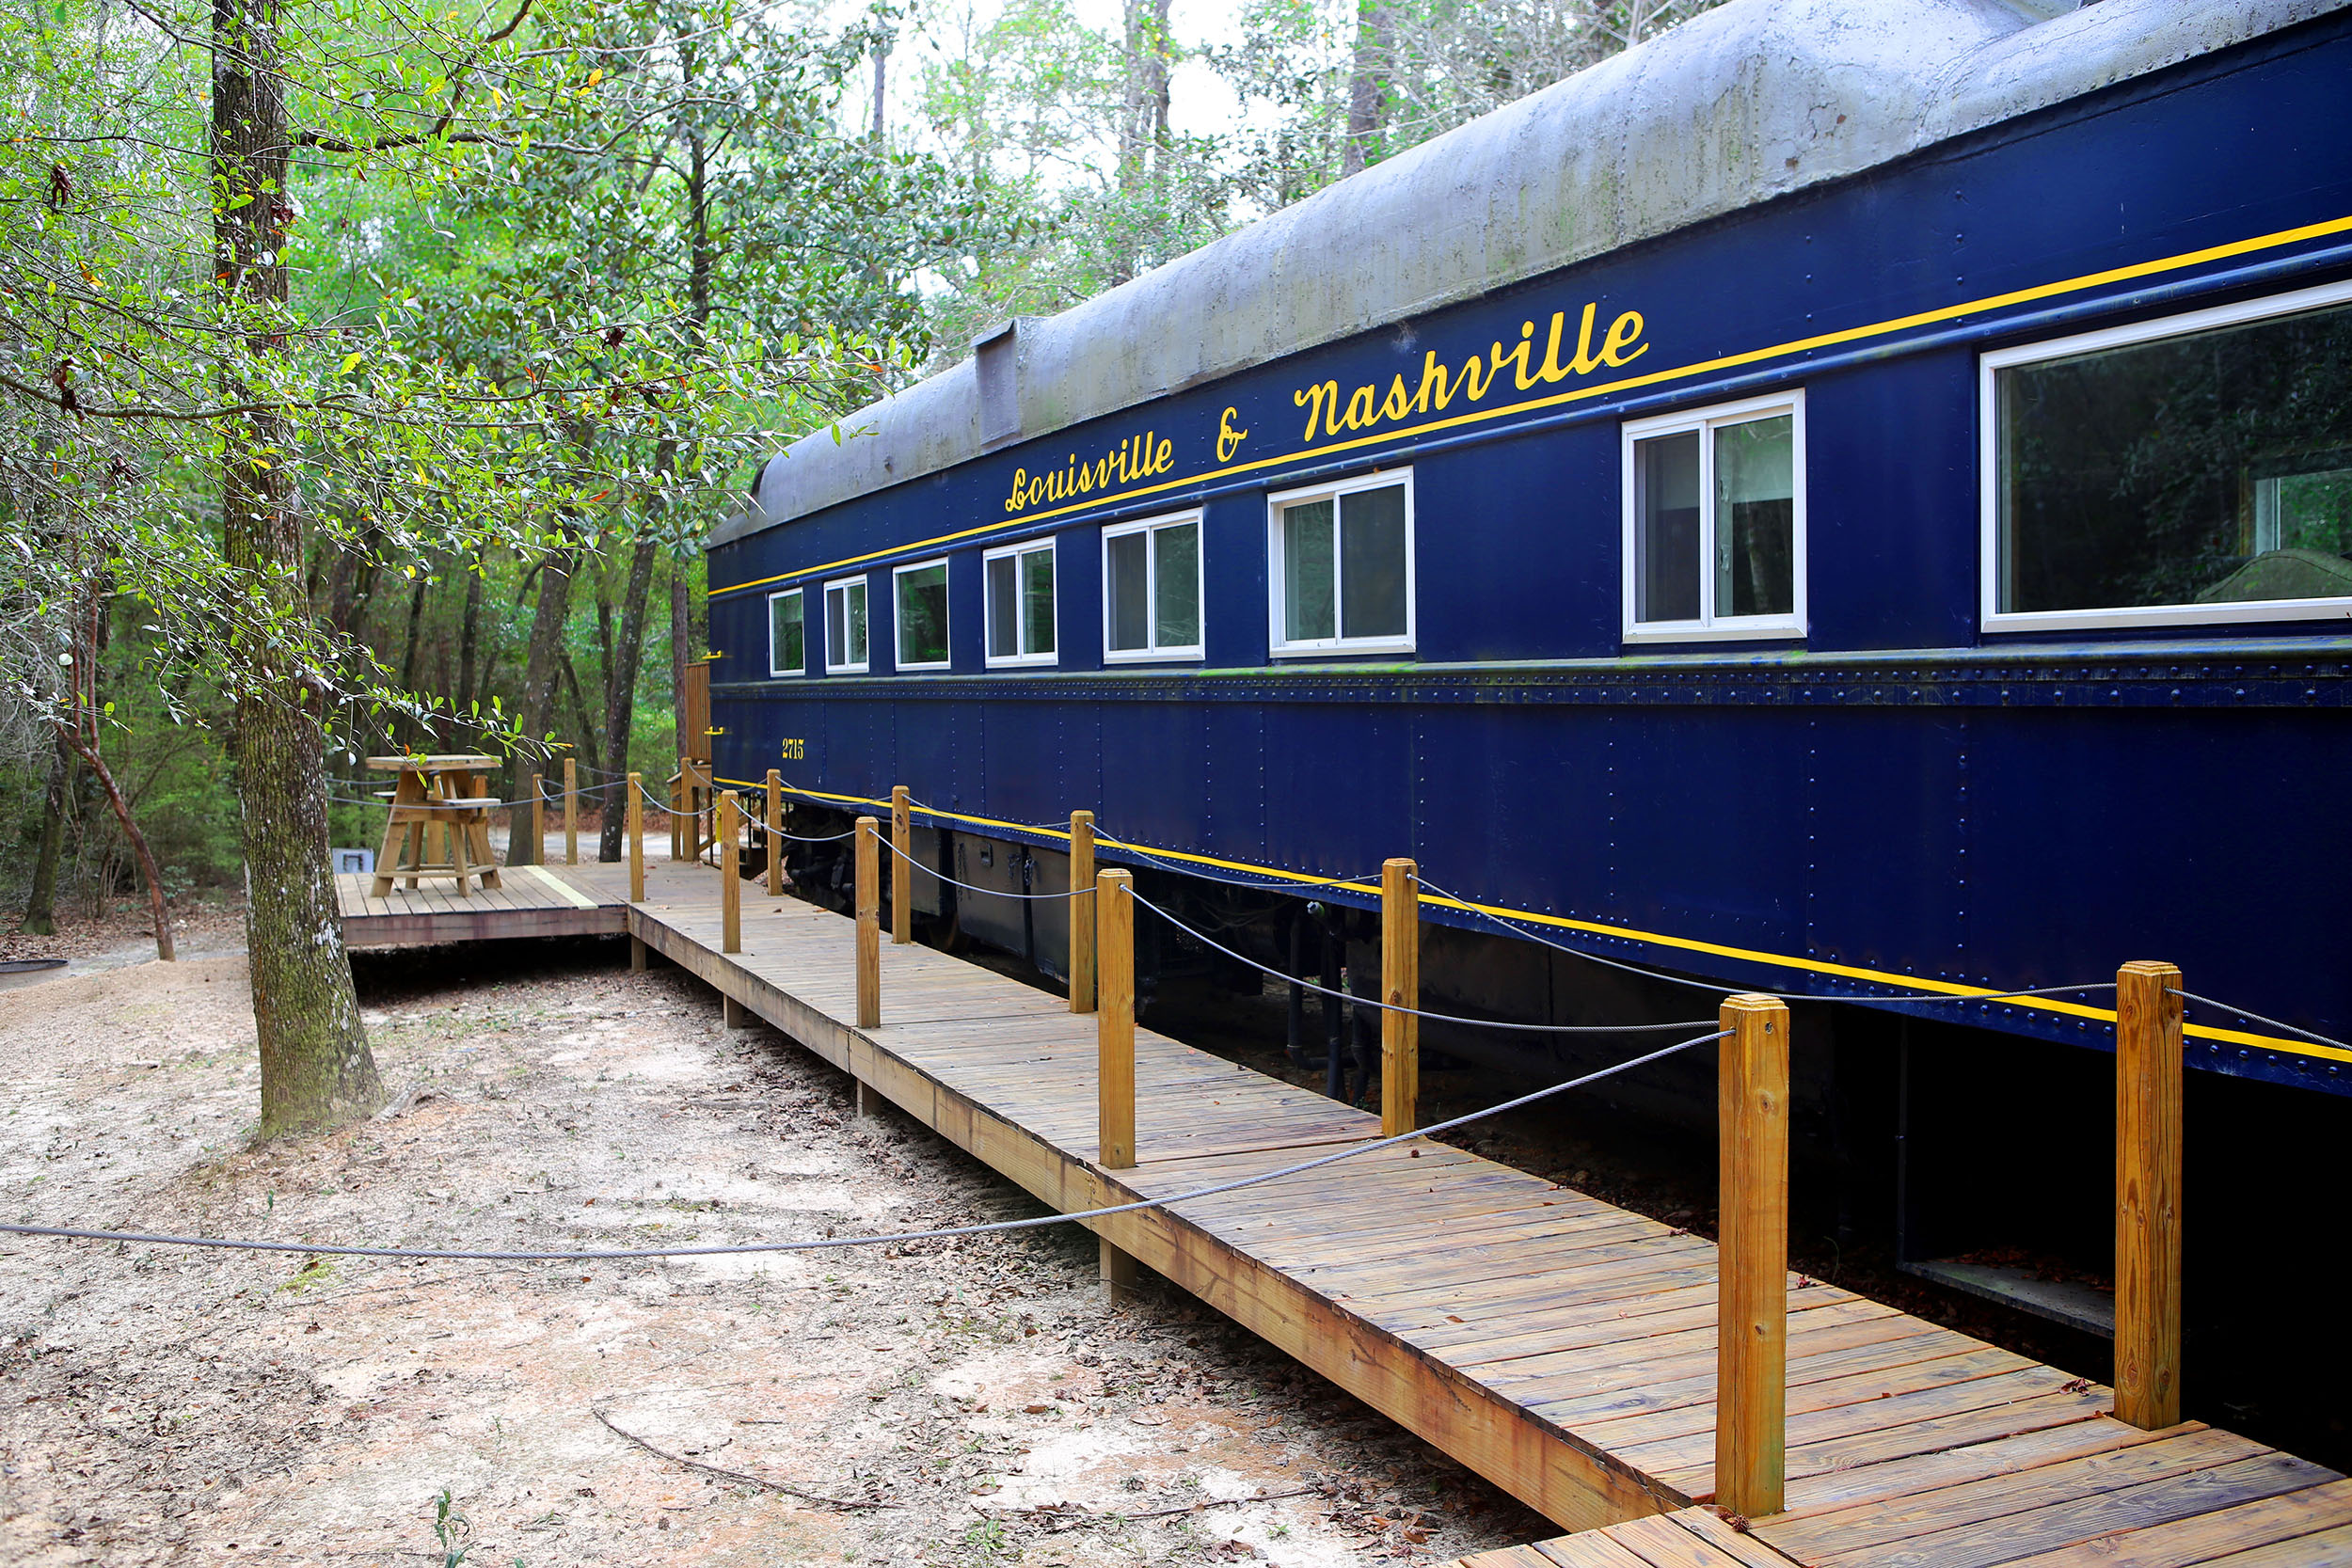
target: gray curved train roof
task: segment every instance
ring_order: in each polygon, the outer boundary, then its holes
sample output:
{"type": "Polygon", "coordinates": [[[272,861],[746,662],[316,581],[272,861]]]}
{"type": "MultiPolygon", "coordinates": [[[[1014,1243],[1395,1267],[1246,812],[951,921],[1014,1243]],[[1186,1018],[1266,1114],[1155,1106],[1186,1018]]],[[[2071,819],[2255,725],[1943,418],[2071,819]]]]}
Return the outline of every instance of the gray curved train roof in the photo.
{"type": "Polygon", "coordinates": [[[1735,0],[1628,51],[1333,185],[1259,222],[1054,317],[1019,320],[981,341],[970,358],[794,445],[762,467],[753,505],[712,533],[713,546],[960,463],[993,450],[1464,299],[1779,196],[1855,175],[1955,136],[2337,9],[2352,0],[2109,0],[2051,16],[2062,0],[1735,0]]]}

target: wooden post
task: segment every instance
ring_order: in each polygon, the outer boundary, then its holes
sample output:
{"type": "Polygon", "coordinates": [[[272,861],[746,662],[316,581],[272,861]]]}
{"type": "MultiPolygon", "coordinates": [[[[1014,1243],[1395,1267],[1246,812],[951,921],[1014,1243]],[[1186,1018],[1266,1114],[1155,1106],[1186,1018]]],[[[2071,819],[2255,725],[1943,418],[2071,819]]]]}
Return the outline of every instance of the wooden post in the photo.
{"type": "Polygon", "coordinates": [[[1098,1164],[1107,1169],[1128,1169],[1136,1165],[1136,1090],[1134,1039],[1134,910],[1131,874],[1122,868],[1101,871],[1097,879],[1097,953],[1100,987],[1098,1013],[1099,1134],[1098,1164]]]}
{"type": "Polygon", "coordinates": [[[895,851],[890,874],[892,890],[892,941],[895,945],[912,942],[912,893],[911,796],[907,786],[898,785],[892,789],[892,842],[895,851]]]}
{"type": "Polygon", "coordinates": [[[1089,810],[1072,813],[1069,886],[1077,891],[1070,900],[1068,971],[1071,1011],[1081,1014],[1093,1011],[1096,1005],[1095,923],[1095,866],[1093,815],[1089,810]]]}
{"type": "Polygon", "coordinates": [[[566,864],[578,864],[578,803],[576,760],[567,755],[564,766],[564,822],[566,841],[566,864]]]}
{"type": "Polygon", "coordinates": [[[766,776],[768,844],[768,891],[772,897],[782,895],[784,872],[782,788],[779,770],[771,768],[766,776]]]}
{"type": "Polygon", "coordinates": [[[642,903],[645,896],[645,855],[644,851],[642,773],[629,772],[627,783],[628,795],[627,816],[630,859],[630,902],[642,903]]]}
{"type": "Polygon", "coordinates": [[[688,788],[687,759],[681,756],[678,760],[677,781],[672,788],[670,809],[668,814],[671,838],[671,860],[675,862],[684,859],[681,811],[688,788]]]}
{"type": "Polygon", "coordinates": [[[2180,1422],[2184,1004],[2181,970],[2169,963],[2143,960],[2124,964],[2118,973],[2114,1383],[2117,1418],[2144,1430],[2165,1429],[2180,1422]]]}
{"type": "Polygon", "coordinates": [[[1789,1031],[1787,1004],[1770,996],[1740,994],[1722,1003],[1719,1051],[1719,1362],[1714,1478],[1717,1506],[1751,1519],[1783,1511],[1785,1483],[1789,1031]]]}
{"type": "Polygon", "coordinates": [[[720,796],[717,808],[719,820],[718,863],[722,877],[723,953],[732,954],[740,951],[740,883],[737,844],[739,803],[738,795],[732,789],[720,796]]]}
{"type": "MultiPolygon", "coordinates": [[[[530,781],[532,841],[532,847],[527,863],[539,864],[545,861],[544,789],[542,774],[533,772],[530,781]]],[[[515,859],[510,850],[510,861],[515,859]]]]}
{"type": "Polygon", "coordinates": [[[722,992],[723,1025],[731,1030],[750,1028],[755,1021],[755,1016],[749,1008],[731,995],[722,992]]]}
{"type": "Polygon", "coordinates": [[[1114,1305],[1130,1298],[1136,1292],[1140,1280],[1140,1265],[1137,1259],[1106,1238],[1099,1236],[1098,1266],[1105,1299],[1114,1305]]]}
{"type": "Polygon", "coordinates": [[[854,842],[856,1012],[856,1024],[862,1029],[880,1025],[880,974],[879,823],[872,816],[856,818],[854,842]]]}
{"type": "Polygon", "coordinates": [[[1419,929],[1417,866],[1412,859],[1393,858],[1384,862],[1382,875],[1382,1135],[1391,1137],[1412,1131],[1416,1124],[1419,1073],[1418,1019],[1396,1008],[1418,1008],[1419,929]]]}

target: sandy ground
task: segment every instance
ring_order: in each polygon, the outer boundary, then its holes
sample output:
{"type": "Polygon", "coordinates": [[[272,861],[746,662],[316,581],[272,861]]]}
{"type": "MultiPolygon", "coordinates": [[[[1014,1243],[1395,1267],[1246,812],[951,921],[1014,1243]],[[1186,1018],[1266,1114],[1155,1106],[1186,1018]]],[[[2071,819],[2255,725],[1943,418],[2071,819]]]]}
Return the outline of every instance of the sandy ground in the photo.
{"type": "MultiPolygon", "coordinates": [[[[423,1561],[538,1565],[580,1562],[1118,1564],[1262,1560],[1306,1568],[1372,1560],[1430,1560],[1554,1532],[1538,1518],[1182,1294],[1160,1288],[1121,1308],[1099,1299],[1092,1237],[1060,1227],[949,1243],[716,1260],[583,1264],[403,1263],[9,1238],[0,1255],[0,1560],[31,1564],[423,1561]]],[[[846,1079],[770,1032],[725,1033],[712,994],[672,969],[629,976],[610,949],[482,949],[373,972],[362,982],[374,1049],[399,1109],[338,1135],[257,1149],[254,1038],[241,956],[122,967],[0,992],[0,1211],[24,1221],[297,1240],[518,1248],[871,1232],[1040,1212],[1020,1192],[896,1114],[857,1118],[846,1079]]]]}

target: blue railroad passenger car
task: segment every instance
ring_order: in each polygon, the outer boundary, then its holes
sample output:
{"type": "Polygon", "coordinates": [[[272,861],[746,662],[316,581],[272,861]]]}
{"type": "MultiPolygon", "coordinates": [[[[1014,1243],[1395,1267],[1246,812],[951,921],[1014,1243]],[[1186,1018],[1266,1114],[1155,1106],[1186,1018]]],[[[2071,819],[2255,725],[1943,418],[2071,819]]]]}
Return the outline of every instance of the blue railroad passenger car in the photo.
{"type": "MultiPolygon", "coordinates": [[[[1377,866],[1402,854],[1422,867],[1428,1005],[1555,1024],[1700,1015],[1708,1006],[1578,956],[1719,985],[1846,999],[1797,1021],[1839,1052],[1812,1074],[1835,1159],[1900,1117],[1908,1154],[1940,1116],[1942,1192],[1983,1194],[1980,1111],[2098,1178],[2110,997],[2093,992],[1924,1006],[1900,999],[2096,982],[2138,957],[2179,962],[2191,989],[2263,1016],[2191,1008],[2192,1066],[2341,1095],[2351,1078],[2352,918],[2345,844],[2352,599],[2352,14],[2333,0],[2108,0],[2077,10],[1991,0],[1740,0],[1055,318],[1009,323],[960,364],[778,455],[708,553],[717,772],[750,787],[776,768],[813,824],[913,791],[924,862],[976,886],[1048,892],[1064,885],[1067,816],[1083,807],[1159,902],[1293,975],[1374,968],[1377,866]],[[1871,1128],[1838,1106],[1870,1084],[1871,1128]]],[[[917,878],[927,926],[1061,964],[1062,905],[974,897],[917,878]]],[[[1593,1056],[1561,1037],[1431,1032],[1430,1044],[1476,1063],[1542,1071],[1593,1056]]],[[[795,846],[798,880],[821,897],[847,874],[829,849],[795,846]]],[[[1912,1193],[1893,1221],[1959,1234],[1958,1208],[1912,1193]]],[[[1144,922],[1147,959],[1172,973],[1211,959],[1144,922]]],[[[1331,1027],[1324,1053],[1337,1087],[1348,1054],[1331,1027]]],[[[1708,1104],[1695,1070],[1665,1089],[1708,1104]]],[[[2027,1161],[2014,1207],[2040,1203],[2027,1161]]]]}

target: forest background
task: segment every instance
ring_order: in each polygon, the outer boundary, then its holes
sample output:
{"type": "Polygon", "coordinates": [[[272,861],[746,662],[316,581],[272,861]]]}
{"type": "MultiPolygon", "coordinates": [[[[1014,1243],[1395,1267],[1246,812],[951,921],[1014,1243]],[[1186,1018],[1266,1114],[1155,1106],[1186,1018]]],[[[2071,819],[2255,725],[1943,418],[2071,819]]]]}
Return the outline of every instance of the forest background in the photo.
{"type": "MultiPolygon", "coordinates": [[[[661,780],[683,750],[675,691],[702,647],[700,541],[782,445],[961,356],[978,329],[1011,315],[1055,312],[1671,25],[1710,0],[7,0],[0,21],[0,895],[34,933],[66,911],[249,891],[248,926],[268,1068],[271,1009],[330,1021],[312,1047],[364,1056],[355,1013],[299,952],[332,919],[312,844],[372,844],[380,819],[364,757],[394,749],[491,752],[513,759],[494,788],[511,800],[561,740],[596,788],[632,768],[661,780]]],[[[617,810],[599,848],[618,853],[617,810]]]]}

